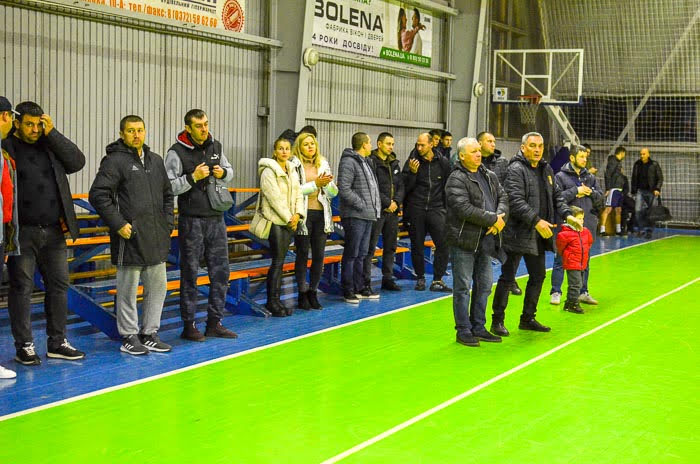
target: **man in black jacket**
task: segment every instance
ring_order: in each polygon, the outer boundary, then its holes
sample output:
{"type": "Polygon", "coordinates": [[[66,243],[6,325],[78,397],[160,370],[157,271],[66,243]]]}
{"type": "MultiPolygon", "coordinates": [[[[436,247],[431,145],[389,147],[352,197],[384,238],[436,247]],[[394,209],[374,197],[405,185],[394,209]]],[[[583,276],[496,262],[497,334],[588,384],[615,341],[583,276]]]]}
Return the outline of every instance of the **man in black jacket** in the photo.
{"type": "Polygon", "coordinates": [[[22,102],[16,108],[19,117],[14,121],[15,133],[3,141],[3,146],[15,162],[17,177],[17,196],[19,249],[9,253],[8,264],[10,286],[8,301],[9,314],[16,348],[16,361],[25,365],[39,365],[41,360],[36,354],[31,328],[30,308],[31,296],[34,286],[34,275],[37,265],[43,278],[46,289],[44,304],[47,322],[47,357],[79,361],[86,354],[74,348],[66,339],[67,297],[69,279],[65,233],[69,232],[73,239],[78,238],[78,226],[67,176],[82,169],[85,163],[85,157],[78,147],[56,129],[52,119],[36,102],[22,102]]]}
{"type": "Polygon", "coordinates": [[[660,191],[663,184],[663,176],[662,171],[658,163],[650,158],[650,153],[648,148],[642,148],[640,151],[640,159],[636,161],[633,167],[631,186],[631,192],[635,199],[635,220],[638,230],[639,236],[643,235],[647,238],[651,238],[653,226],[648,220],[647,213],[656,198],[660,196],[660,191]]]}
{"type": "Polygon", "coordinates": [[[444,239],[445,211],[445,183],[450,172],[449,160],[433,151],[432,137],[427,133],[423,133],[418,136],[415,148],[404,165],[402,173],[405,188],[404,207],[404,221],[407,225],[411,242],[411,258],[415,272],[418,278],[415,289],[421,291],[425,290],[425,278],[424,245],[426,233],[430,234],[436,248],[433,266],[434,273],[430,291],[452,292],[442,279],[446,272],[449,256],[449,251],[444,239]]]}
{"type": "Polygon", "coordinates": [[[508,257],[502,268],[496,289],[492,306],[493,312],[491,331],[502,336],[510,335],[504,325],[505,313],[510,289],[514,280],[520,259],[524,258],[529,275],[524,297],[523,310],[520,320],[519,329],[547,332],[551,329],[539,323],[535,318],[539,298],[546,273],[545,264],[545,250],[554,251],[552,240],[555,218],[557,214],[569,222],[583,226],[571,213],[570,209],[563,198],[560,189],[554,182],[554,175],[550,166],[542,159],[544,144],[542,135],[536,132],[529,132],[522,137],[521,150],[510,160],[504,188],[509,198],[509,220],[503,232],[503,243],[508,257]]]}
{"type": "Polygon", "coordinates": [[[505,257],[501,249],[501,240],[500,233],[504,226],[508,208],[508,199],[495,174],[481,166],[481,152],[479,142],[473,138],[463,138],[458,143],[457,149],[460,162],[451,173],[446,183],[447,209],[447,240],[450,245],[454,285],[453,298],[453,309],[457,333],[456,342],[469,346],[479,346],[479,340],[490,342],[500,342],[501,338],[488,332],[485,328],[485,314],[488,297],[491,292],[493,273],[491,263],[492,258],[499,258],[504,261],[505,257]],[[471,303],[469,294],[472,281],[474,282],[471,303]]]}
{"type": "Polygon", "coordinates": [[[381,215],[373,225],[368,252],[363,265],[365,287],[369,287],[371,282],[372,259],[377,245],[380,233],[383,239],[382,272],[382,289],[393,291],[400,291],[401,289],[396,283],[393,277],[393,268],[398,236],[399,210],[404,198],[404,188],[400,165],[393,150],[394,144],[393,135],[387,132],[382,132],[377,139],[377,149],[373,150],[369,158],[370,165],[374,170],[377,180],[382,210],[381,215]]]}
{"type": "Polygon", "coordinates": [[[614,210],[615,233],[620,236],[622,233],[621,222],[622,224],[622,212],[623,192],[625,181],[622,162],[626,154],[626,149],[622,146],[618,146],[615,150],[614,154],[609,156],[607,162],[604,176],[605,184],[605,207],[601,215],[600,226],[600,232],[603,236],[606,232],[605,224],[610,213],[614,210]]]}
{"type": "Polygon", "coordinates": [[[89,200],[110,230],[110,246],[112,263],[117,266],[117,291],[116,304],[117,328],[123,339],[120,351],[134,355],[145,355],[151,351],[166,352],[171,350],[171,346],[161,341],[157,333],[159,327],[166,290],[166,263],[170,242],[170,233],[174,225],[173,205],[174,198],[169,180],[161,157],[144,144],[146,135],[145,124],[141,116],[129,115],[120,120],[120,139],[108,145],[89,193],[89,200]],[[137,291],[140,279],[143,283],[142,327],[139,331],[137,304],[137,291]]]}
{"type": "Polygon", "coordinates": [[[207,194],[207,185],[219,179],[226,183],[233,179],[233,169],[222,151],[222,144],[210,134],[208,116],[200,109],[191,109],[184,116],[185,127],[168,151],[165,162],[166,171],[171,183],[173,194],[178,196],[178,232],[181,274],[180,308],[184,326],[181,338],[202,343],[206,337],[237,338],[237,334],[224,327],[221,322],[225,305],[229,274],[227,233],[222,211],[214,210],[207,194]],[[196,283],[201,255],[204,254],[210,280],[206,330],[203,335],[196,327],[195,316],[199,293],[196,283]]]}

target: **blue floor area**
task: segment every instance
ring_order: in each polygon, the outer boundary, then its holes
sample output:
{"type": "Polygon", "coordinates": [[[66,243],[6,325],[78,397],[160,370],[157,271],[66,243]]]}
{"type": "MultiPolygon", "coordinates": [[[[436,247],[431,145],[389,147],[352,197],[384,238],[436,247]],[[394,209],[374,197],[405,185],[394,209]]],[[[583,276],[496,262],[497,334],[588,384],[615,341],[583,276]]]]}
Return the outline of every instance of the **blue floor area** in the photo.
{"type": "MultiPolygon", "coordinates": [[[[238,333],[239,338],[234,340],[210,339],[203,343],[187,342],[179,338],[181,327],[177,324],[169,324],[160,331],[161,339],[174,346],[171,353],[152,353],[147,356],[135,357],[119,352],[120,343],[110,339],[76,316],[69,316],[68,334],[70,342],[87,353],[86,359],[76,362],[50,360],[45,357],[45,323],[41,304],[33,308],[33,326],[36,348],[42,359],[41,366],[22,366],[14,361],[14,348],[6,309],[0,310],[0,364],[17,371],[17,380],[0,380],[0,416],[155,375],[305,334],[411,305],[430,301],[447,295],[428,291],[420,292],[413,290],[414,281],[401,280],[402,292],[382,292],[379,300],[362,302],[358,305],[345,304],[338,295],[321,295],[320,299],[325,309],[321,311],[296,310],[293,317],[267,319],[251,316],[229,316],[224,319],[224,324],[238,333]]],[[[630,236],[598,238],[592,250],[592,256],[650,241],[630,236]]],[[[676,234],[700,235],[700,231],[686,231],[666,229],[656,229],[653,239],[676,234]]],[[[554,255],[547,252],[547,266],[551,267],[554,255]]],[[[518,274],[523,275],[526,271],[522,262],[518,274]]],[[[494,266],[495,279],[499,274],[498,266],[494,266]]],[[[451,276],[444,279],[451,287],[451,276]]],[[[292,285],[286,285],[291,297],[292,285]]],[[[287,304],[291,305],[295,298],[289,298],[287,304]]],[[[375,269],[376,277],[380,278],[379,269],[375,269]]],[[[548,281],[542,291],[548,292],[548,281]]]]}

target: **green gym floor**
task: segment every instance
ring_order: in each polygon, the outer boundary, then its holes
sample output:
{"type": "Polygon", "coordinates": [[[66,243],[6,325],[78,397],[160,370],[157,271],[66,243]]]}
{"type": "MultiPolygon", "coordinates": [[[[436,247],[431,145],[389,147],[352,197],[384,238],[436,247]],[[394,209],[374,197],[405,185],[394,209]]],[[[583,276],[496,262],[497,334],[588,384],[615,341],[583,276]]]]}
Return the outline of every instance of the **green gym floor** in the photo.
{"type": "Polygon", "coordinates": [[[516,328],[523,297],[511,297],[506,323],[512,334],[501,343],[468,348],[454,342],[451,297],[415,306],[262,349],[54,406],[7,417],[0,422],[0,463],[333,463],[699,463],[700,443],[696,427],[700,420],[699,394],[700,320],[700,236],[677,236],[595,257],[592,262],[591,285],[601,305],[585,307],[586,315],[571,314],[548,304],[548,280],[540,301],[538,319],[554,329],[548,334],[520,331],[516,328]]]}

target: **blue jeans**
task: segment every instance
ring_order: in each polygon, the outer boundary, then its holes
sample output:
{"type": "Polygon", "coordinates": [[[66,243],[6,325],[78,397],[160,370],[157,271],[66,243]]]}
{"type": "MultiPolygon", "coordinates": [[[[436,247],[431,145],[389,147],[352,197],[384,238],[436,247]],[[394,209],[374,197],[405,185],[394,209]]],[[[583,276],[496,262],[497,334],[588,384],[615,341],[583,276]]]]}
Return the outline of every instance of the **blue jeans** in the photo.
{"type": "Polygon", "coordinates": [[[457,333],[461,335],[469,335],[473,332],[485,331],[485,315],[488,298],[491,292],[493,280],[493,274],[491,264],[491,258],[482,252],[469,252],[455,246],[450,246],[450,253],[452,261],[453,283],[453,310],[457,333]],[[470,306],[470,289],[474,281],[471,302],[470,306]]]}
{"type": "MultiPolygon", "coordinates": [[[[561,288],[563,283],[564,273],[562,256],[558,253],[555,256],[551,277],[551,289],[550,294],[557,293],[563,294],[561,288]]],[[[583,282],[580,290],[580,294],[588,293],[588,281],[590,261],[590,256],[589,260],[586,264],[586,268],[583,272],[583,282]]]]}
{"type": "Polygon", "coordinates": [[[648,219],[648,210],[652,205],[655,198],[653,192],[639,189],[635,197],[635,218],[638,231],[651,231],[654,225],[650,223],[648,219]]]}
{"type": "Polygon", "coordinates": [[[364,288],[363,267],[364,258],[367,252],[372,230],[373,221],[356,218],[342,218],[341,221],[345,234],[344,238],[345,242],[341,263],[341,284],[344,292],[355,293],[359,292],[364,288]]]}

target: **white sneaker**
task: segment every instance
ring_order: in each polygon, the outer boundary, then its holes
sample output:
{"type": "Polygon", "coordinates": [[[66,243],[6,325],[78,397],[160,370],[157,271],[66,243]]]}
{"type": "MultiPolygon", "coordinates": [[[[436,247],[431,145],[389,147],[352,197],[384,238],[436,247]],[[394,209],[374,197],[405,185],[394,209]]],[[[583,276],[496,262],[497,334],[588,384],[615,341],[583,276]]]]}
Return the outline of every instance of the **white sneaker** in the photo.
{"type": "Polygon", "coordinates": [[[591,297],[589,293],[587,291],[586,293],[580,294],[578,300],[581,303],[592,305],[598,305],[598,301],[591,297]]]}
{"type": "Polygon", "coordinates": [[[561,302],[561,298],[562,294],[557,292],[555,292],[551,294],[550,299],[550,304],[553,305],[559,305],[561,302]]]}
{"type": "Polygon", "coordinates": [[[15,372],[0,365],[0,379],[11,379],[16,378],[16,374],[15,372]]]}

